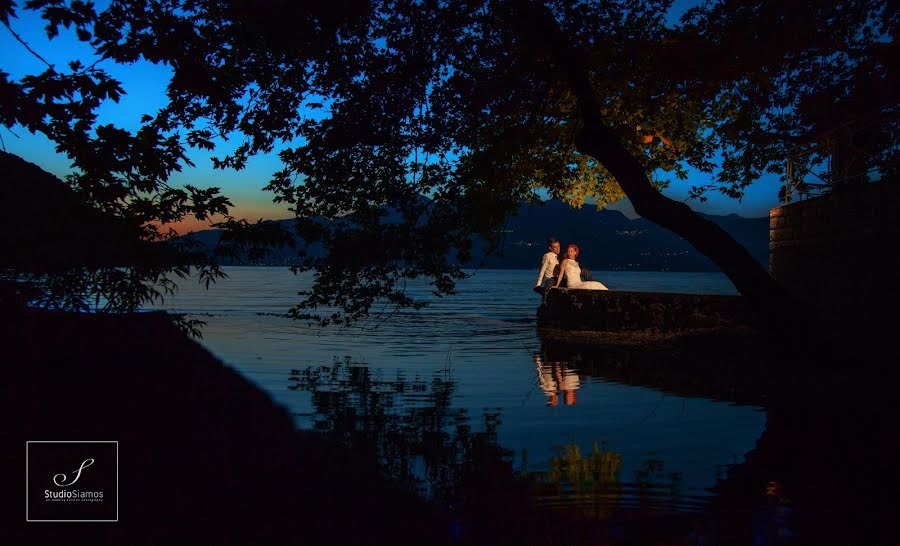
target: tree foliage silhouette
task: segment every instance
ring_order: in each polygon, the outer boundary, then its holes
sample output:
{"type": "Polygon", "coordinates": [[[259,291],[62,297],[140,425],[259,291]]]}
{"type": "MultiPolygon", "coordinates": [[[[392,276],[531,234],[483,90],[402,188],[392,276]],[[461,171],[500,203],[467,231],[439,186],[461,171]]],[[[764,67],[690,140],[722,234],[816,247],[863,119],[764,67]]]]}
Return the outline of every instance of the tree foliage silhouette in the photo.
{"type": "Polygon", "coordinates": [[[392,482],[447,504],[462,502],[476,495],[475,491],[485,474],[509,481],[513,479],[511,452],[499,445],[497,435],[501,422],[499,410],[485,408],[481,416],[482,431],[477,431],[467,410],[453,406],[456,382],[448,372],[438,373],[429,379],[407,378],[401,370],[392,375],[346,358],[342,362],[335,359],[333,364],[292,370],[290,390],[312,393],[315,428],[352,449],[358,458],[369,463],[375,463],[392,482]],[[413,393],[415,401],[406,398],[413,393]]]}
{"type": "MultiPolygon", "coordinates": [[[[147,116],[136,134],[96,123],[96,109],[104,100],[117,100],[123,91],[101,68],[73,63],[68,71],[49,70],[14,82],[0,72],[3,124],[43,132],[71,157],[77,173],[69,181],[99,207],[144,221],[152,238],[154,221],[226,212],[227,202],[214,191],[168,188],[168,176],[188,161],[187,148],[215,149],[223,137],[240,138],[240,144],[212,160],[216,168],[243,168],[250,156],[277,152],[284,164],[266,188],[297,213],[297,231],[307,242],[320,242],[329,253],[299,267],[315,271],[315,285],[292,311],[294,317],[341,323],[363,317],[378,299],[400,307],[420,305],[403,292],[405,278],[429,278],[437,294],[451,294],[476,234],[496,243],[504,222],[523,199],[535,199],[541,189],[576,205],[589,199],[602,206],[627,194],[639,214],[680,235],[713,260],[762,311],[777,307],[785,295],[762,267],[724,231],[659,193],[670,177],[685,178],[688,166],[710,177],[693,192],[712,188],[740,199],[746,186],[767,172],[783,173],[784,158],[816,146],[824,132],[847,123],[880,121],[865,166],[889,174],[897,169],[896,60],[897,13],[883,0],[806,1],[786,3],[722,0],[689,10],[677,26],[664,22],[671,2],[575,1],[388,2],[347,0],[317,4],[213,0],[115,1],[99,12],[91,2],[31,0],[25,8],[41,10],[50,35],[69,27],[103,59],[124,64],[142,59],[172,67],[167,106],[147,116]]],[[[248,242],[259,231],[231,219],[224,224],[248,242]]],[[[8,0],[0,3],[0,17],[8,25],[17,8],[8,0]]]]}

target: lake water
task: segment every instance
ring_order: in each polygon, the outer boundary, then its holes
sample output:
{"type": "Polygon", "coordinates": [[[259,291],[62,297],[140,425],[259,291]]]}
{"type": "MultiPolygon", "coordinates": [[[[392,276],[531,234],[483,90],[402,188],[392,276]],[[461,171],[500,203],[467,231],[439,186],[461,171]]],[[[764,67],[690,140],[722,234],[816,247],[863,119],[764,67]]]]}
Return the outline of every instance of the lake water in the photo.
{"type": "MultiPolygon", "coordinates": [[[[548,509],[567,508],[602,514],[619,508],[648,507],[661,512],[687,513],[700,510],[711,495],[709,490],[730,466],[742,463],[766,426],[766,414],[761,407],[623,384],[584,356],[553,357],[537,332],[535,314],[540,297],[531,291],[536,271],[481,270],[458,285],[459,295],[436,300],[428,308],[369,319],[356,327],[324,329],[278,317],[300,299],[296,294],[310,282],[281,268],[228,267],[226,278],[208,291],[192,283],[181,283],[178,294],[162,307],[205,320],[202,343],[217,356],[265,390],[294,416],[297,428],[325,430],[377,457],[389,476],[452,505],[454,483],[465,464],[485,454],[483,447],[535,484],[535,501],[548,509]]],[[[614,289],[719,294],[736,293],[725,276],[715,273],[594,272],[594,277],[614,289]]],[[[411,282],[407,293],[428,297],[428,285],[411,282]]]]}

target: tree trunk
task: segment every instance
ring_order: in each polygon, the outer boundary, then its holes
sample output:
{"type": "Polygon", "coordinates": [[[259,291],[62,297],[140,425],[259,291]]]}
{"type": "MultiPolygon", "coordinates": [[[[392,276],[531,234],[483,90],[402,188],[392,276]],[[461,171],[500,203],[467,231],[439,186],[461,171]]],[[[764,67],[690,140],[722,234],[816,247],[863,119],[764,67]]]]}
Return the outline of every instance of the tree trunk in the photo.
{"type": "Polygon", "coordinates": [[[579,151],[596,159],[614,176],[639,215],[677,234],[689,242],[700,252],[711,259],[729,278],[740,293],[746,297],[755,308],[769,318],[771,314],[788,306],[790,299],[786,292],[748,251],[720,226],[699,216],[685,204],[671,199],[663,195],[653,187],[642,164],[631,156],[619,141],[618,137],[598,120],[584,114],[586,128],[579,137],[577,145],[579,151]]]}
{"type": "Polygon", "coordinates": [[[789,295],[748,251],[720,226],[697,215],[685,204],[666,197],[653,187],[643,164],[628,151],[621,141],[621,136],[607,126],[602,114],[602,105],[590,81],[588,65],[583,51],[573,48],[549,11],[531,2],[518,2],[527,29],[538,32],[549,39],[544,43],[550,48],[553,58],[564,70],[571,89],[578,100],[583,128],[576,142],[578,151],[596,159],[613,175],[639,215],[681,236],[716,264],[754,308],[758,316],[769,325],[781,329],[792,324],[795,306],[789,295]]]}

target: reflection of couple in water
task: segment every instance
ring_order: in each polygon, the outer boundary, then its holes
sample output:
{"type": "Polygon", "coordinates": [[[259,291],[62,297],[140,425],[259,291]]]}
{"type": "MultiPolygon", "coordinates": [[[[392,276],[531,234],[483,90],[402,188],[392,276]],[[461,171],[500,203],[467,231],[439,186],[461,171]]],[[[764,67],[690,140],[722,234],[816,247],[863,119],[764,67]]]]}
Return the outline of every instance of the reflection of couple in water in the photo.
{"type": "Polygon", "coordinates": [[[549,251],[543,257],[541,269],[539,273],[535,289],[559,288],[564,279],[566,288],[597,290],[609,290],[604,284],[590,279],[590,275],[587,271],[582,269],[577,259],[580,251],[578,246],[574,244],[568,245],[565,256],[560,263],[558,256],[561,248],[558,240],[554,238],[549,238],[549,251]]]}
{"type": "Polygon", "coordinates": [[[580,382],[577,369],[571,368],[562,362],[545,362],[540,355],[536,354],[533,357],[536,364],[540,387],[547,398],[547,406],[559,406],[559,392],[562,392],[564,405],[575,405],[577,400],[576,392],[579,388],[580,382]]]}

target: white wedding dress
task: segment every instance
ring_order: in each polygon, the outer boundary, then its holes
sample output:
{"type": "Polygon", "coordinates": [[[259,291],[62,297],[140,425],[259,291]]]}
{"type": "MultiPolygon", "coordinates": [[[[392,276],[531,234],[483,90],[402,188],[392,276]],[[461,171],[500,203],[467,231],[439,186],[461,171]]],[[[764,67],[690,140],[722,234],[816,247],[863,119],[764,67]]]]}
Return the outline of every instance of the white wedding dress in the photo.
{"type": "Polygon", "coordinates": [[[566,286],[569,288],[595,290],[608,290],[608,288],[603,284],[597,281],[581,281],[581,269],[578,263],[574,260],[569,259],[566,263],[565,274],[566,286]]]}

